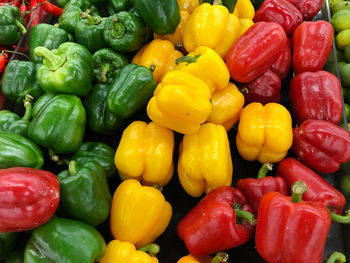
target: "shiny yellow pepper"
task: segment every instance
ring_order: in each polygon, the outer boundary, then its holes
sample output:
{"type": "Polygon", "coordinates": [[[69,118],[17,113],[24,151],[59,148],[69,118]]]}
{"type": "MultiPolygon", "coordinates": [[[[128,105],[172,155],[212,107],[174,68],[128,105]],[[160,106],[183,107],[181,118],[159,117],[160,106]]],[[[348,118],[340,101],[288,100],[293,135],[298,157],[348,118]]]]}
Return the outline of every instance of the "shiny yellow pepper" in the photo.
{"type": "Polygon", "coordinates": [[[212,5],[205,3],[196,8],[185,27],[183,39],[185,48],[188,52],[194,51],[198,46],[206,46],[214,49],[223,59],[231,47],[238,37],[240,25],[239,19],[235,14],[231,14],[226,7],[219,5],[212,5]]]}
{"type": "Polygon", "coordinates": [[[114,158],[116,167],[122,180],[130,179],[133,178],[143,182],[144,185],[152,185],[159,184],[163,186],[169,182],[173,174],[174,169],[173,164],[174,136],[172,130],[169,129],[153,122],[148,124],[142,121],[134,121],[124,130],[114,158]]]}
{"type": "Polygon", "coordinates": [[[252,21],[255,15],[255,10],[253,5],[250,0],[237,0],[236,7],[235,5],[234,13],[237,14],[240,19],[243,18],[251,19],[252,21]]]}
{"type": "Polygon", "coordinates": [[[212,110],[206,122],[223,125],[228,132],[238,120],[242,109],[244,105],[244,97],[242,93],[238,89],[235,84],[229,83],[224,89],[215,91],[212,95],[211,101],[212,105],[212,110]]]}
{"type": "Polygon", "coordinates": [[[264,106],[260,103],[250,103],[241,112],[236,141],[237,148],[241,156],[246,160],[250,161],[257,160],[262,163],[273,163],[278,162],[286,156],[288,149],[292,146],[293,136],[291,115],[285,107],[277,103],[269,103],[264,106]]]}
{"type": "Polygon", "coordinates": [[[181,185],[188,194],[194,197],[199,197],[203,192],[207,193],[219,187],[231,185],[233,168],[229,142],[226,130],[223,126],[210,123],[204,123],[196,134],[185,135],[180,145],[178,168],[178,173],[181,185]]]}
{"type": "Polygon", "coordinates": [[[152,64],[155,65],[155,69],[153,72],[153,76],[156,82],[160,82],[164,75],[169,71],[173,70],[176,66],[175,61],[178,58],[184,56],[181,52],[175,49],[173,44],[169,40],[156,39],[151,42],[138,51],[136,55],[133,58],[131,62],[138,65],[142,65],[148,68],[150,68],[152,64]]]}
{"type": "Polygon", "coordinates": [[[142,186],[136,179],[129,179],[124,181],[119,185],[114,194],[110,214],[110,225],[111,231],[115,239],[132,243],[138,248],[139,248],[151,243],[164,232],[170,221],[172,214],[172,207],[165,199],[162,193],[156,188],[148,186],[142,186]]]}
{"type": "Polygon", "coordinates": [[[254,25],[254,22],[250,19],[244,18],[240,18],[239,21],[240,21],[240,25],[239,36],[243,35],[250,27],[254,25]]]}
{"type": "Polygon", "coordinates": [[[192,134],[198,131],[200,127],[200,125],[206,121],[211,111],[212,107],[210,102],[211,94],[209,87],[205,82],[191,74],[185,72],[173,70],[167,73],[160,84],[158,84],[153,96],[150,100],[147,106],[147,112],[150,119],[155,122],[171,129],[177,132],[185,134],[192,134]]]}
{"type": "Polygon", "coordinates": [[[179,6],[180,11],[186,11],[190,14],[192,14],[195,9],[199,6],[199,0],[177,0],[177,2],[179,6]]]}
{"type": "Polygon", "coordinates": [[[186,255],[178,260],[177,263],[211,263],[212,259],[212,257],[208,256],[198,258],[191,255],[186,255]]]}
{"type": "Polygon", "coordinates": [[[204,46],[196,48],[193,52],[188,53],[186,56],[176,59],[176,65],[175,70],[187,72],[192,74],[201,79],[208,84],[212,93],[216,90],[220,90],[224,88],[228,85],[230,79],[230,75],[227,67],[225,63],[218,53],[212,49],[204,46]]]}
{"type": "Polygon", "coordinates": [[[119,262],[126,263],[159,263],[158,259],[154,256],[159,250],[159,246],[152,244],[146,246],[146,247],[136,250],[135,246],[132,243],[119,241],[120,240],[111,240],[108,244],[103,258],[98,263],[115,263],[119,262]],[[146,253],[150,249],[152,250],[150,254],[146,253]]]}

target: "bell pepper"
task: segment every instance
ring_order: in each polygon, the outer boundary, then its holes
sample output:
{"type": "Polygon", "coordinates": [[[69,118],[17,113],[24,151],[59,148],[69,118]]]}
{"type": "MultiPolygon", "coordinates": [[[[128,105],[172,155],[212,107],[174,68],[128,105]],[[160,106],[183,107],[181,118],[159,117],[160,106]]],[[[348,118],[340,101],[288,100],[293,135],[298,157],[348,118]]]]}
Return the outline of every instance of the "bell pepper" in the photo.
{"type": "Polygon", "coordinates": [[[152,121],[169,128],[177,132],[185,134],[191,134],[196,133],[199,129],[201,124],[205,122],[209,115],[212,107],[210,102],[211,94],[209,86],[202,80],[186,72],[176,71],[169,71],[164,77],[154,92],[153,96],[148,103],[147,108],[147,114],[152,121]]]}
{"type": "Polygon", "coordinates": [[[134,7],[137,12],[141,17],[144,22],[149,26],[152,31],[159,35],[172,34],[174,33],[180,21],[180,12],[178,4],[176,0],[133,0],[134,7]]]}
{"type": "Polygon", "coordinates": [[[242,245],[250,239],[254,232],[255,217],[252,213],[252,209],[241,192],[233,187],[227,186],[215,189],[203,198],[179,223],[177,227],[177,232],[180,238],[184,240],[187,250],[194,256],[207,256],[214,253],[242,245]]]}
{"type": "Polygon", "coordinates": [[[250,27],[254,25],[254,24],[253,20],[252,20],[245,18],[241,18],[239,19],[240,23],[240,29],[238,35],[239,37],[243,35],[250,27]]]}
{"type": "Polygon", "coordinates": [[[211,98],[212,110],[206,122],[223,125],[228,132],[238,120],[241,111],[244,105],[244,96],[233,83],[229,83],[224,89],[217,90],[213,93],[211,98]]]}
{"type": "Polygon", "coordinates": [[[2,81],[2,93],[10,100],[16,103],[21,104],[25,98],[27,94],[37,99],[45,93],[41,88],[36,78],[37,70],[40,68],[41,64],[36,64],[30,61],[16,60],[11,60],[8,64],[3,74],[2,81]]]}
{"type": "Polygon", "coordinates": [[[200,4],[198,0],[177,0],[177,1],[180,11],[185,11],[189,13],[190,14],[194,13],[193,12],[199,5],[200,4]]]}
{"type": "Polygon", "coordinates": [[[152,96],[157,84],[154,79],[151,70],[143,66],[139,66],[135,64],[129,64],[121,69],[117,74],[114,79],[110,86],[107,96],[107,105],[110,111],[115,115],[121,118],[128,118],[134,114],[141,109],[145,107],[147,103],[152,96]]]}
{"type": "Polygon", "coordinates": [[[40,46],[45,47],[49,49],[56,49],[63,43],[68,41],[68,35],[66,31],[62,29],[52,25],[48,24],[37,24],[31,29],[30,34],[29,47],[30,57],[33,62],[39,63],[43,63],[43,58],[35,55],[34,50],[35,48],[40,46]]]}
{"type": "Polygon", "coordinates": [[[104,84],[96,84],[92,89],[89,94],[85,97],[84,104],[87,118],[86,119],[89,129],[95,133],[104,134],[115,134],[120,128],[122,124],[122,120],[111,112],[107,106],[106,100],[109,88],[109,86],[104,84]]]}
{"type": "Polygon", "coordinates": [[[37,78],[42,89],[49,93],[55,93],[53,94],[61,93],[72,94],[80,96],[86,96],[90,91],[92,86],[91,83],[93,75],[93,61],[92,56],[86,47],[76,43],[70,42],[62,43],[57,49],[50,50],[44,47],[38,47],[34,49],[35,56],[44,57],[43,64],[39,69],[37,73],[37,78]]]}
{"type": "Polygon", "coordinates": [[[26,33],[25,21],[20,11],[16,6],[12,5],[2,5],[0,8],[0,46],[8,46],[16,44],[20,39],[22,35],[26,33]]]}
{"type": "Polygon", "coordinates": [[[137,249],[151,243],[164,232],[170,221],[172,214],[172,207],[165,199],[162,193],[154,187],[142,186],[136,179],[130,179],[124,181],[119,185],[114,194],[110,214],[110,221],[111,231],[115,239],[122,241],[126,241],[134,244],[137,249]]]}
{"type": "Polygon", "coordinates": [[[285,78],[288,74],[290,70],[292,59],[292,57],[291,42],[289,38],[287,39],[287,43],[281,54],[277,60],[271,65],[270,70],[276,74],[277,75],[278,75],[281,80],[285,78]]]}
{"type": "Polygon", "coordinates": [[[153,122],[148,124],[141,121],[134,121],[124,130],[115,154],[114,161],[117,169],[122,180],[131,179],[136,179],[147,185],[151,186],[157,184],[164,186],[171,180],[174,169],[173,159],[174,141],[174,136],[172,130],[169,129],[153,122]]]}
{"type": "Polygon", "coordinates": [[[0,202],[1,211],[0,216],[0,232],[16,232],[29,230],[40,226],[47,222],[54,214],[58,206],[60,195],[59,183],[57,177],[50,172],[26,167],[12,167],[14,168],[0,169],[0,187],[2,192],[0,202]]]}
{"type": "Polygon", "coordinates": [[[146,41],[147,31],[146,27],[142,20],[137,16],[129,12],[123,11],[115,15],[108,17],[106,21],[103,34],[103,38],[106,44],[111,47],[115,51],[124,53],[127,52],[132,52],[137,50],[141,48],[146,41]]]}
{"type": "Polygon", "coordinates": [[[268,262],[306,262],[315,263],[322,262],[322,257],[328,234],[331,224],[331,218],[327,207],[319,203],[307,201],[301,201],[301,195],[306,189],[306,184],[298,185],[292,187],[293,194],[291,198],[276,192],[271,192],[264,195],[260,202],[258,214],[255,238],[255,245],[258,252],[263,259],[268,262]]]}
{"type": "Polygon", "coordinates": [[[238,17],[235,15],[230,13],[226,7],[219,5],[212,5],[205,3],[196,8],[185,27],[184,31],[183,40],[185,48],[188,52],[192,52],[198,47],[205,46],[215,50],[222,58],[224,58],[232,45],[238,37],[240,23],[238,17]]]}
{"type": "Polygon", "coordinates": [[[265,0],[259,9],[256,13],[254,19],[255,22],[261,21],[270,22],[274,22],[280,24],[288,35],[292,34],[294,30],[297,26],[303,22],[303,16],[301,12],[292,4],[287,0],[265,0]]]}
{"type": "Polygon", "coordinates": [[[34,230],[31,237],[26,245],[24,257],[24,262],[30,263],[41,262],[65,262],[69,263],[78,262],[96,262],[102,258],[106,249],[106,244],[101,234],[93,227],[80,221],[69,219],[56,217],[51,219],[48,223],[34,230]]]}
{"type": "Polygon", "coordinates": [[[212,259],[213,258],[209,256],[201,257],[195,257],[190,254],[180,258],[177,262],[178,263],[211,263],[212,259]]]}
{"type": "Polygon", "coordinates": [[[313,22],[305,22],[299,25],[295,30],[292,37],[293,56],[292,60],[294,73],[297,74],[307,71],[311,72],[315,72],[321,70],[324,66],[332,48],[334,31],[332,25],[328,22],[321,20],[313,22]]]}
{"type": "Polygon", "coordinates": [[[218,53],[216,53],[213,49],[203,46],[197,48],[183,57],[176,59],[176,63],[177,65],[175,69],[176,70],[187,72],[201,79],[206,82],[210,89],[212,94],[216,90],[224,89],[228,84],[230,79],[230,75],[225,63],[218,53]]]}
{"type": "Polygon", "coordinates": [[[20,233],[18,232],[9,232],[7,233],[0,233],[0,260],[4,260],[10,257],[10,254],[12,250],[16,247],[17,242],[18,242],[20,237],[20,233]]]}
{"type": "Polygon", "coordinates": [[[129,11],[133,6],[133,4],[131,0],[109,0],[107,4],[107,11],[110,16],[114,15],[122,11],[129,11]]]}
{"type": "Polygon", "coordinates": [[[290,2],[301,12],[303,16],[303,20],[311,20],[315,17],[322,7],[323,1],[324,0],[287,0],[290,2]]]}
{"type": "Polygon", "coordinates": [[[0,131],[0,169],[8,168],[13,167],[30,167],[38,169],[41,169],[44,163],[43,154],[40,148],[34,143],[30,140],[20,135],[10,132],[4,131],[0,131]]]}
{"type": "Polygon", "coordinates": [[[246,104],[254,102],[258,102],[264,105],[268,103],[274,102],[278,103],[280,101],[281,85],[281,80],[278,75],[277,75],[269,69],[266,72],[247,83],[239,84],[239,89],[244,95],[245,100],[246,104]]]}
{"type": "Polygon", "coordinates": [[[252,207],[255,215],[258,213],[259,204],[261,199],[266,193],[273,192],[278,192],[287,197],[288,193],[286,181],[282,177],[278,177],[266,176],[267,172],[272,169],[272,164],[263,164],[258,173],[257,179],[251,178],[246,178],[238,180],[236,185],[237,189],[241,191],[247,199],[248,202],[252,207]]]}
{"type": "Polygon", "coordinates": [[[253,19],[255,15],[255,10],[253,5],[250,0],[237,0],[234,9],[234,13],[238,12],[238,17],[240,18],[253,20],[253,19]]]}
{"type": "Polygon", "coordinates": [[[301,161],[315,171],[321,173],[334,173],[339,169],[340,165],[350,160],[350,133],[346,130],[330,122],[322,120],[306,120],[299,126],[293,129],[293,142],[292,151],[298,156],[301,161]]]}
{"type": "Polygon", "coordinates": [[[39,99],[34,106],[33,111],[33,117],[28,129],[28,137],[36,143],[44,147],[52,149],[55,153],[69,153],[73,152],[79,148],[82,142],[85,131],[85,127],[86,115],[85,110],[79,98],[73,95],[65,95],[63,94],[55,96],[51,94],[46,94],[39,99]]]}
{"type": "Polygon", "coordinates": [[[287,37],[283,29],[279,24],[272,22],[257,22],[252,26],[233,44],[226,57],[226,64],[233,79],[239,82],[246,83],[251,81],[255,78],[267,71],[267,70],[278,58],[281,54],[287,42],[287,37]]]}
{"type": "Polygon", "coordinates": [[[286,156],[288,150],[292,145],[293,140],[292,121],[290,114],[284,106],[276,103],[269,103],[264,106],[259,103],[250,103],[241,112],[237,135],[236,138],[236,145],[239,153],[244,159],[250,161],[257,160],[262,163],[273,163],[278,162],[286,156]]]}
{"type": "Polygon", "coordinates": [[[113,80],[115,76],[120,69],[128,64],[128,59],[123,55],[116,52],[109,48],[105,48],[97,51],[93,54],[94,66],[94,70],[95,80],[99,83],[106,83],[110,84],[113,80]]]}
{"type": "Polygon", "coordinates": [[[98,263],[113,263],[117,262],[130,263],[135,263],[139,262],[146,263],[158,263],[158,259],[154,256],[159,252],[159,246],[155,244],[149,244],[144,247],[137,250],[133,244],[128,242],[124,242],[117,240],[113,240],[108,243],[104,257],[98,263]]]}

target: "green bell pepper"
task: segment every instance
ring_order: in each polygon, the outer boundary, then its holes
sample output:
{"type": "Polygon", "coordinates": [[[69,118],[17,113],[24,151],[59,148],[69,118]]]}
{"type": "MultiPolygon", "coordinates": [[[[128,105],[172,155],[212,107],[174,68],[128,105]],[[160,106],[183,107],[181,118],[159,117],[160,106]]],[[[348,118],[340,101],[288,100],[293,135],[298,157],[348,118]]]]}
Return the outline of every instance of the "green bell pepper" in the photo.
{"type": "Polygon", "coordinates": [[[7,46],[16,44],[20,39],[22,35],[26,33],[25,25],[25,21],[21,14],[20,10],[16,6],[12,5],[2,5],[0,8],[0,46],[7,46]]]}
{"type": "Polygon", "coordinates": [[[174,33],[181,19],[180,12],[177,0],[133,0],[134,7],[145,23],[149,26],[151,30],[159,35],[172,34],[174,33]]]}
{"type": "Polygon", "coordinates": [[[132,0],[109,0],[107,6],[107,11],[110,16],[114,15],[122,11],[129,11],[133,6],[132,0]]]}
{"type": "Polygon", "coordinates": [[[13,167],[29,167],[38,169],[42,168],[44,162],[43,158],[43,154],[41,150],[35,143],[28,139],[20,135],[10,132],[4,131],[0,131],[0,169],[3,169],[13,167]]]}
{"type": "Polygon", "coordinates": [[[55,96],[51,94],[46,94],[39,99],[33,108],[33,117],[28,128],[28,137],[39,145],[50,149],[57,153],[69,153],[73,152],[79,148],[83,140],[85,129],[86,115],[85,110],[79,97],[72,95],[68,95],[62,94],[55,96]]]}
{"type": "Polygon", "coordinates": [[[139,17],[131,13],[123,11],[115,15],[111,16],[106,20],[103,34],[104,40],[111,48],[118,52],[132,52],[137,50],[142,47],[146,40],[147,34],[147,30],[146,26],[139,17]]]}
{"type": "Polygon", "coordinates": [[[62,43],[57,49],[50,50],[44,47],[38,47],[33,50],[36,56],[44,57],[43,64],[37,72],[37,78],[43,90],[49,93],[59,94],[57,93],[73,94],[79,96],[86,96],[90,91],[92,86],[91,82],[93,77],[93,61],[92,56],[86,47],[76,43],[70,42],[62,43]]]}
{"type": "Polygon", "coordinates": [[[128,118],[138,111],[146,106],[149,100],[152,96],[157,84],[154,79],[151,70],[143,66],[139,66],[135,64],[129,64],[121,69],[116,76],[111,85],[107,95],[107,105],[111,112],[117,116],[121,118],[128,118]]]}
{"type": "Polygon", "coordinates": [[[94,161],[100,164],[104,168],[105,172],[107,178],[110,178],[115,175],[117,171],[115,166],[114,161],[115,150],[111,147],[101,142],[84,142],[81,146],[73,155],[71,159],[76,161],[78,166],[84,166],[86,162],[94,161]]]}
{"type": "Polygon", "coordinates": [[[27,95],[31,95],[33,98],[38,99],[45,92],[42,90],[36,77],[37,71],[41,66],[41,64],[36,64],[30,61],[13,60],[10,61],[5,70],[2,79],[2,91],[5,96],[10,100],[16,103],[21,104],[27,95]]]}
{"type": "Polygon", "coordinates": [[[80,221],[57,217],[51,219],[45,224],[35,229],[34,230],[26,246],[24,256],[24,262],[29,263],[46,263],[50,262],[79,263],[91,263],[99,261],[103,257],[106,248],[106,244],[101,234],[93,227],[80,221]]]}
{"type": "Polygon", "coordinates": [[[16,232],[11,232],[7,233],[0,233],[0,261],[2,262],[10,253],[15,247],[17,242],[19,238],[20,233],[16,232]]]}
{"type": "Polygon", "coordinates": [[[90,130],[96,133],[103,134],[110,134],[110,135],[114,134],[118,131],[122,124],[122,120],[116,116],[111,112],[107,106],[106,101],[107,94],[110,86],[103,84],[98,84],[93,87],[91,91],[86,97],[84,103],[85,108],[87,117],[87,124],[90,130]]]}

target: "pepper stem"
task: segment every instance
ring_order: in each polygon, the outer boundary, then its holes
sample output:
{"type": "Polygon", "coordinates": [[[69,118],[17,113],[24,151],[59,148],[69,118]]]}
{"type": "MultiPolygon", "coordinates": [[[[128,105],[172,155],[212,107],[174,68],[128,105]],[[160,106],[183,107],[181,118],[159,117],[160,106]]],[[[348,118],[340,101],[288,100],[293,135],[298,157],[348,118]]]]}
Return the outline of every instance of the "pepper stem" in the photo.
{"type": "Polygon", "coordinates": [[[112,37],[119,39],[123,37],[125,33],[125,28],[123,24],[119,22],[117,17],[114,17],[112,21],[113,22],[112,25],[111,33],[112,37]]]}
{"type": "Polygon", "coordinates": [[[106,83],[107,81],[107,75],[110,71],[111,69],[110,64],[106,63],[102,65],[101,68],[102,69],[101,72],[101,81],[102,83],[106,83]]]}
{"type": "Polygon", "coordinates": [[[258,173],[258,175],[257,179],[260,179],[266,177],[266,173],[267,175],[268,171],[272,171],[273,167],[273,165],[269,163],[265,163],[267,164],[263,164],[260,169],[258,173]]]}
{"type": "Polygon", "coordinates": [[[46,61],[46,64],[48,61],[48,68],[52,71],[54,71],[61,67],[65,62],[67,60],[63,57],[59,56],[55,54],[50,50],[45,47],[36,47],[34,50],[34,54],[40,57],[44,57],[46,61]]]}
{"type": "Polygon", "coordinates": [[[156,243],[152,243],[150,244],[149,244],[138,249],[140,251],[146,252],[147,253],[152,256],[154,256],[159,253],[160,249],[159,245],[155,244],[156,243]]]}
{"type": "Polygon", "coordinates": [[[345,214],[346,215],[339,215],[335,213],[332,211],[330,211],[332,221],[345,224],[350,224],[350,211],[346,211],[345,214]]]}
{"type": "Polygon", "coordinates": [[[176,64],[181,64],[179,63],[186,62],[187,64],[194,63],[195,63],[200,56],[201,55],[196,55],[195,57],[187,56],[185,56],[178,58],[175,60],[176,64]]]}
{"type": "Polygon", "coordinates": [[[50,157],[52,161],[57,162],[58,162],[60,158],[59,157],[50,147],[48,150],[48,152],[50,157]]]}
{"type": "Polygon", "coordinates": [[[149,69],[153,74],[154,70],[155,72],[156,66],[155,64],[151,64],[149,68],[149,69]]]}
{"type": "Polygon", "coordinates": [[[213,5],[223,5],[223,4],[222,0],[214,0],[213,3],[213,5]]]}
{"type": "Polygon", "coordinates": [[[324,262],[329,263],[345,263],[346,261],[346,256],[340,252],[336,251],[334,252],[328,256],[326,261],[324,262]]]}
{"type": "Polygon", "coordinates": [[[81,12],[80,14],[80,18],[81,17],[83,22],[90,25],[97,25],[101,23],[101,19],[98,17],[94,17],[89,14],[85,12],[81,12]]]}
{"type": "Polygon", "coordinates": [[[177,50],[181,50],[184,46],[183,42],[181,41],[179,41],[174,44],[174,48],[177,50]]]}
{"type": "Polygon", "coordinates": [[[70,176],[74,176],[76,174],[77,170],[76,162],[75,160],[71,160],[69,163],[68,168],[70,176]]]}
{"type": "Polygon", "coordinates": [[[22,34],[25,34],[27,31],[25,27],[20,21],[16,19],[15,21],[16,23],[17,28],[19,29],[22,34]]]}
{"type": "Polygon", "coordinates": [[[25,100],[24,101],[25,113],[23,117],[22,116],[22,120],[30,121],[29,120],[31,119],[32,113],[32,106],[30,102],[31,101],[25,100]]]}
{"type": "Polygon", "coordinates": [[[292,186],[292,200],[290,200],[294,203],[298,203],[302,201],[302,194],[306,192],[307,190],[307,186],[304,182],[300,181],[296,181],[292,186]]]}
{"type": "Polygon", "coordinates": [[[161,193],[163,191],[163,187],[159,184],[156,184],[152,186],[154,188],[160,191],[161,193]]]}
{"type": "Polygon", "coordinates": [[[254,214],[251,213],[247,211],[241,210],[235,210],[236,216],[236,218],[243,220],[247,220],[248,221],[250,225],[256,225],[256,219],[254,215],[254,214]]]}
{"type": "Polygon", "coordinates": [[[227,262],[228,258],[229,260],[229,255],[227,253],[223,252],[218,252],[211,261],[211,263],[218,263],[227,262]]]}

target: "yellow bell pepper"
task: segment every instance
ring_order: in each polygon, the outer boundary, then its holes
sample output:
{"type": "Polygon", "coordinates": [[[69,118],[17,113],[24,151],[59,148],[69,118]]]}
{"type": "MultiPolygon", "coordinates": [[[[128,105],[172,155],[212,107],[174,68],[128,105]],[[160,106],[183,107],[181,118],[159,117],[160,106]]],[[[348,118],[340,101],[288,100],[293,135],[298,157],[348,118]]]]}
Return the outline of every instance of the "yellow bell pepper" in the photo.
{"type": "Polygon", "coordinates": [[[286,156],[288,149],[292,146],[293,136],[291,115],[285,107],[277,103],[269,103],[264,106],[260,103],[252,103],[243,108],[241,113],[236,140],[237,149],[242,157],[246,160],[250,161],[257,160],[262,163],[273,163],[278,162],[286,156]]]}
{"type": "Polygon", "coordinates": [[[190,14],[192,14],[195,9],[199,6],[199,0],[177,0],[177,2],[179,6],[180,11],[186,11],[190,14]]]}
{"type": "Polygon", "coordinates": [[[235,84],[229,83],[224,89],[215,91],[212,95],[211,101],[212,105],[212,110],[206,122],[223,125],[228,132],[238,120],[242,109],[244,105],[244,97],[242,93],[238,89],[235,84]]]}
{"type": "Polygon", "coordinates": [[[160,250],[158,249],[156,244],[156,249],[155,253],[150,254],[146,253],[148,248],[154,244],[147,245],[145,248],[141,248],[140,250],[136,250],[135,246],[131,243],[127,242],[123,242],[118,240],[111,240],[108,244],[103,258],[98,263],[115,263],[119,262],[126,263],[159,263],[158,259],[153,255],[160,250]],[[146,250],[146,252],[143,251],[146,250]]]}
{"type": "Polygon", "coordinates": [[[179,263],[211,263],[212,259],[212,257],[208,256],[197,258],[199,257],[195,257],[189,254],[181,258],[176,262],[179,263]]]}
{"type": "Polygon", "coordinates": [[[110,214],[110,225],[111,231],[115,239],[132,243],[138,248],[139,248],[151,243],[164,232],[170,221],[172,214],[172,207],[165,199],[162,193],[156,188],[148,186],[142,186],[136,179],[129,179],[124,181],[119,185],[114,194],[110,214]]]}
{"type": "Polygon", "coordinates": [[[224,58],[231,47],[238,37],[240,23],[238,18],[235,14],[231,14],[226,7],[219,5],[212,5],[205,3],[196,8],[185,27],[183,39],[185,48],[188,52],[194,51],[198,46],[206,46],[213,49],[223,58],[224,58]]]}
{"type": "Polygon", "coordinates": [[[241,18],[240,20],[239,18],[240,24],[239,36],[243,35],[250,27],[254,25],[254,22],[250,19],[245,18],[241,18]]]}
{"type": "Polygon", "coordinates": [[[233,168],[229,142],[226,130],[223,126],[210,123],[202,124],[199,131],[195,134],[189,135],[185,135],[181,144],[180,145],[180,149],[178,165],[178,173],[181,185],[188,194],[194,197],[199,197],[204,191],[207,193],[219,187],[231,185],[233,168]]]}
{"type": "Polygon", "coordinates": [[[212,94],[215,90],[219,90],[224,88],[228,85],[230,78],[230,74],[226,65],[224,61],[217,52],[210,48],[203,46],[197,48],[192,52],[183,57],[177,59],[176,62],[177,65],[175,69],[176,70],[187,72],[192,74],[201,79],[208,84],[212,94]]]}
{"type": "Polygon", "coordinates": [[[167,73],[160,84],[156,88],[153,96],[150,100],[147,106],[147,112],[150,119],[155,122],[171,129],[177,132],[185,134],[191,134],[196,132],[200,129],[200,124],[204,123],[207,119],[211,111],[212,106],[210,102],[211,94],[209,87],[205,82],[191,74],[185,72],[173,70],[167,73]]]}
{"type": "Polygon", "coordinates": [[[255,10],[253,5],[250,0],[237,0],[236,7],[235,5],[234,14],[237,9],[239,19],[240,18],[246,18],[252,20],[254,20],[253,19],[255,15],[255,10]]]}
{"type": "Polygon", "coordinates": [[[122,180],[130,179],[133,178],[143,182],[143,184],[150,185],[159,184],[163,186],[169,182],[173,174],[174,169],[173,164],[174,136],[172,130],[169,129],[153,122],[148,124],[142,121],[134,121],[124,130],[118,148],[117,148],[114,160],[116,167],[122,180]]]}
{"type": "Polygon", "coordinates": [[[156,39],[151,42],[138,51],[136,55],[133,58],[131,62],[138,65],[142,65],[149,68],[152,64],[155,65],[155,69],[153,72],[153,76],[156,82],[160,82],[164,75],[169,71],[173,70],[176,66],[175,61],[178,58],[184,56],[181,52],[175,49],[173,44],[169,40],[156,39]]]}

